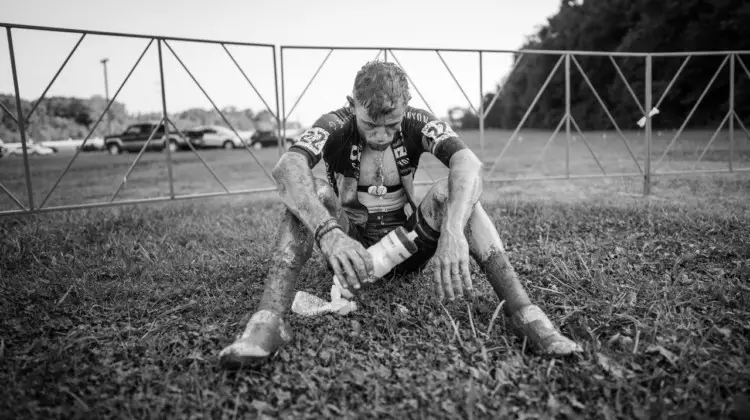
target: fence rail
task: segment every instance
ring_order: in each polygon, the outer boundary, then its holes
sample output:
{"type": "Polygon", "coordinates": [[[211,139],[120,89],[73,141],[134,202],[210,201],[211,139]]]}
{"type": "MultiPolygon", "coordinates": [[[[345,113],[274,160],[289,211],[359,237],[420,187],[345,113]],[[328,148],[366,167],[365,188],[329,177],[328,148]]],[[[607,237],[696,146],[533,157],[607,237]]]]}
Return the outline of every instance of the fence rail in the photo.
{"type": "MultiPolygon", "coordinates": [[[[268,187],[230,191],[200,153],[170,119],[168,115],[163,52],[168,50],[203,94],[235,136],[240,139],[244,147],[256,163],[270,180],[275,183],[271,174],[244,138],[240,135],[188,67],[169,43],[173,41],[208,44],[220,46],[226,53],[230,60],[263,103],[270,114],[276,121],[280,131],[278,104],[278,80],[276,74],[276,46],[269,44],[250,43],[231,41],[219,41],[195,38],[186,38],[60,28],[52,28],[36,26],[0,23],[0,28],[4,28],[6,32],[16,106],[15,114],[2,105],[1,110],[9,115],[16,124],[20,134],[24,165],[24,173],[28,206],[24,205],[0,180],[0,191],[9,196],[18,208],[0,212],[0,216],[11,214],[26,214],[62,210],[81,209],[126,204],[148,203],[171,200],[266,192],[268,187]],[[35,188],[31,177],[27,139],[28,122],[35,111],[70,60],[86,37],[91,35],[124,38],[137,38],[149,41],[85,137],[83,141],[38,206],[35,205],[35,188]],[[48,207],[47,204],[107,113],[146,54],[156,42],[159,70],[161,109],[162,116],[108,201],[48,207]],[[176,194],[174,189],[173,162],[170,147],[165,147],[165,161],[167,166],[169,186],[169,195],[165,197],[156,197],[115,201],[131,173],[155,137],[159,126],[163,126],[164,132],[162,139],[166,142],[170,137],[171,127],[223,188],[223,193],[205,193],[181,195],[176,194]],[[27,115],[23,114],[19,84],[19,76],[16,66],[16,54],[13,38],[14,30],[31,30],[80,34],[78,40],[27,115]],[[274,72],[275,111],[268,105],[268,101],[262,96],[246,73],[228,49],[227,45],[268,49],[272,53],[274,72]]],[[[282,150],[283,140],[279,134],[279,150],[282,150]]]]}
{"type": "MultiPolygon", "coordinates": [[[[168,116],[163,54],[168,51],[218,113],[222,120],[241,141],[252,159],[273,183],[273,177],[260,159],[219,108],[203,86],[170,44],[175,41],[216,45],[224,50],[229,60],[275,120],[279,142],[279,154],[283,153],[287,122],[335,51],[377,51],[376,59],[392,60],[405,69],[410,85],[429,110],[434,113],[433,109],[399,59],[402,53],[418,51],[434,53],[479,121],[479,147],[484,155],[486,144],[486,120],[501,94],[499,89],[493,92],[485,105],[483,80],[485,61],[488,54],[511,54],[515,59],[507,77],[513,74],[525,58],[536,55],[557,56],[557,61],[497,156],[493,159],[486,177],[488,182],[506,182],[524,180],[582,179],[600,177],[642,177],[643,193],[649,195],[653,177],[661,175],[748,171],[750,168],[737,167],[736,152],[735,121],[750,141],[750,134],[735,109],[735,81],[738,72],[750,78],[750,71],[742,56],[750,55],[750,51],[710,51],[659,53],[529,50],[414,48],[391,47],[299,46],[265,44],[59,28],[0,23],[7,36],[10,66],[16,105],[15,113],[0,102],[0,113],[6,113],[16,125],[20,134],[26,187],[26,204],[0,181],[0,195],[8,196],[16,208],[0,212],[1,216],[186,199],[267,192],[275,188],[263,188],[231,190],[190,141],[185,141],[190,150],[206,168],[223,191],[217,193],[177,194],[174,187],[173,158],[168,146],[164,158],[168,170],[169,196],[135,199],[116,200],[131,173],[157,134],[155,128],[109,199],[100,202],[55,206],[48,206],[51,197],[147,52],[155,42],[158,55],[162,124],[165,140],[173,133],[185,139],[185,135],[168,116]],[[90,36],[135,38],[147,40],[147,44],[89,131],[80,147],[40,201],[35,200],[35,192],[30,169],[27,132],[30,119],[81,44],[90,36]],[[565,110],[555,129],[526,173],[531,172],[543,159],[550,146],[562,132],[565,137],[565,175],[537,176],[495,177],[496,170],[509,150],[519,142],[520,133],[538,102],[560,71],[564,74],[565,110]],[[79,38],[28,113],[23,114],[13,35],[18,29],[79,34],[79,38]],[[715,56],[723,59],[682,124],[658,158],[652,161],[653,132],[652,120],[691,59],[701,56],[715,56]],[[663,169],[661,164],[677,142],[705,97],[726,67],[729,72],[729,105],[724,117],[690,170],[663,169]],[[607,170],[571,112],[571,78],[574,74],[583,79],[583,85],[602,109],[636,170],[629,172],[607,170]],[[640,160],[633,148],[633,141],[619,125],[589,77],[579,58],[588,56],[608,58],[627,91],[628,100],[633,100],[640,113],[639,125],[643,128],[643,156],[640,160]],[[274,107],[261,93],[226,45],[267,49],[273,56],[274,107]],[[284,65],[285,55],[296,50],[320,50],[328,51],[308,82],[287,110],[287,77],[284,65]],[[480,98],[472,99],[442,54],[452,52],[477,54],[480,98]],[[654,105],[653,100],[653,57],[685,58],[654,105]],[[729,152],[726,169],[697,169],[699,164],[724,127],[729,131],[729,152]],[[574,174],[571,170],[571,146],[574,136],[581,141],[594,161],[600,173],[574,174]],[[644,62],[644,81],[643,102],[616,61],[615,57],[627,57],[644,62]]],[[[429,183],[436,180],[428,170],[429,183]]]]}

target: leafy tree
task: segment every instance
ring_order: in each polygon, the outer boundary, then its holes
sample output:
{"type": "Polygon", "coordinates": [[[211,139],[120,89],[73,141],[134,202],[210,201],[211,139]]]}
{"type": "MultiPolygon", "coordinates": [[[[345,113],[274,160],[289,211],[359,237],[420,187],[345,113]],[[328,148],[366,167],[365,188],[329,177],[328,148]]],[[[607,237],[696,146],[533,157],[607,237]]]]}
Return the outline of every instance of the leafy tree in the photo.
{"type": "MultiPolygon", "coordinates": [[[[568,1],[561,1],[559,11],[528,38],[522,48],[529,50],[608,51],[621,52],[673,52],[736,50],[750,50],[750,2],[743,0],[607,0],[568,1]]],[[[575,55],[576,62],[571,63],[571,113],[583,129],[607,129],[613,126],[578,68],[578,63],[617,123],[624,128],[632,128],[642,113],[609,57],[575,55]]],[[[487,126],[510,128],[518,124],[559,59],[559,55],[543,55],[526,53],[515,72],[498,84],[500,94],[486,121],[487,126]]],[[[695,57],[690,60],[662,103],[660,116],[654,120],[655,128],[673,128],[681,125],[725,57],[695,57]]],[[[565,104],[565,67],[563,62],[527,119],[525,127],[554,128],[564,114],[565,104]]],[[[690,122],[690,127],[714,126],[727,114],[729,98],[729,66],[725,65],[690,122]]],[[[654,106],[682,64],[683,59],[654,57],[652,69],[653,104],[654,106]]],[[[616,63],[636,94],[639,103],[644,104],[645,76],[645,58],[614,58],[616,63]]],[[[750,83],[741,66],[737,63],[735,85],[736,111],[741,116],[750,113],[750,91],[750,83]]],[[[485,108],[489,105],[493,95],[485,95],[485,108]]],[[[750,64],[746,55],[743,62],[750,64]]]]}

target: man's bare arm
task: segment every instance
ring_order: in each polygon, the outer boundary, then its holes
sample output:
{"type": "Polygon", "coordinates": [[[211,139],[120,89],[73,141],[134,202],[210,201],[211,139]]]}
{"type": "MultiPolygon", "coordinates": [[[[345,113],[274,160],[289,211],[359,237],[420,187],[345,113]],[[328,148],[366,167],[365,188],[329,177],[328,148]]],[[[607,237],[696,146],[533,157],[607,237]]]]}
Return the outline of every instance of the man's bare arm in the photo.
{"type": "Polygon", "coordinates": [[[305,157],[299,153],[287,152],[282,156],[273,170],[272,174],[277,184],[278,190],[282,200],[290,211],[296,216],[313,232],[319,225],[332,217],[317,194],[314,177],[305,157]]]}
{"type": "MultiPolygon", "coordinates": [[[[316,190],[314,177],[305,157],[299,153],[287,152],[282,156],[272,172],[280,195],[287,208],[313,232],[323,223],[333,217],[323,203],[316,190]]],[[[360,288],[360,284],[372,275],[373,271],[372,258],[366,249],[358,242],[352,239],[341,230],[335,229],[324,234],[320,239],[320,249],[327,259],[339,280],[344,287],[360,288]]]]}
{"type": "Polygon", "coordinates": [[[482,184],[481,173],[482,163],[470,149],[463,149],[454,153],[449,160],[448,199],[440,230],[440,237],[433,261],[433,275],[435,288],[440,299],[446,297],[452,301],[456,295],[463,296],[463,289],[469,290],[473,287],[470,274],[469,247],[464,230],[474,206],[478,201],[482,191],[482,184]]]}
{"type": "Polygon", "coordinates": [[[449,164],[449,175],[448,179],[449,193],[446,212],[442,222],[441,231],[450,231],[462,233],[471,214],[473,208],[481,196],[482,190],[482,163],[476,155],[469,149],[462,149],[452,155],[449,164]]]}

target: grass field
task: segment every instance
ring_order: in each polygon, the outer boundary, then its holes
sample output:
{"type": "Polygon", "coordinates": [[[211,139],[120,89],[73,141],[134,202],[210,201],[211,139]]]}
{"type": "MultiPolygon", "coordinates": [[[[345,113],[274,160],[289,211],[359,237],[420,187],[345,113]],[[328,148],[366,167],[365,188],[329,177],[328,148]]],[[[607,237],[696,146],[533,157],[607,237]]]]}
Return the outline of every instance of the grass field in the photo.
{"type": "MultiPolygon", "coordinates": [[[[503,315],[491,322],[499,302],[480,273],[475,271],[476,296],[441,306],[430,297],[429,272],[383,281],[365,294],[360,310],[347,316],[288,317],[297,337],[269,363],[253,371],[227,372],[218,367],[217,353],[240,332],[259,299],[282,206],[272,195],[242,196],[0,218],[0,382],[0,418],[638,418],[747,418],[750,408],[750,244],[750,179],[743,173],[727,175],[664,176],[654,180],[654,197],[641,198],[641,178],[487,184],[483,201],[506,244],[509,255],[530,295],[565,333],[581,342],[585,350],[580,357],[555,361],[529,353],[520,340],[509,334],[503,315]]],[[[85,155],[53,197],[52,205],[100,199],[112,193],[134,156],[85,155]]],[[[203,153],[232,190],[265,185],[246,151],[203,153]]],[[[168,193],[163,154],[146,154],[119,199],[168,193]]],[[[175,167],[177,193],[217,191],[209,174],[182,152],[175,167]]],[[[303,270],[297,288],[325,297],[331,279],[318,255],[303,270]]],[[[64,157],[34,158],[34,182],[50,187],[64,157]]],[[[495,176],[516,176],[527,164],[528,149],[509,149],[495,176]]],[[[19,160],[1,160],[0,181],[23,197],[19,160]]],[[[555,173],[566,148],[554,145],[538,171],[555,173]]],[[[598,167],[573,147],[572,173],[598,167]]],[[[671,166],[684,164],[695,150],[694,143],[669,159],[671,166]]],[[[520,145],[543,147],[545,135],[526,133],[520,145]]],[[[501,146],[493,143],[481,157],[490,162],[501,146]]],[[[272,166],[277,150],[264,150],[260,156],[272,166]]],[[[434,177],[442,176],[434,162],[425,162],[434,177]]],[[[627,162],[619,154],[606,163],[627,162]]],[[[706,164],[724,165],[717,157],[706,164]]]]}

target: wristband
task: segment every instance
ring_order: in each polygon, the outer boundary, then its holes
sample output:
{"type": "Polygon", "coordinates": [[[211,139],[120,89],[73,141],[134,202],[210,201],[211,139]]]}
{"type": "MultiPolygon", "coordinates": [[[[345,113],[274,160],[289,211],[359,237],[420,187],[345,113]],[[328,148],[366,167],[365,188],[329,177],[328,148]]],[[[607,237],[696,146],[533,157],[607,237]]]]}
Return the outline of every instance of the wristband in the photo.
{"type": "Polygon", "coordinates": [[[315,243],[319,246],[317,247],[320,248],[320,239],[327,233],[335,229],[341,229],[340,225],[339,225],[337,219],[331,218],[324,222],[319,225],[318,226],[315,231],[314,236],[315,243]]]}

